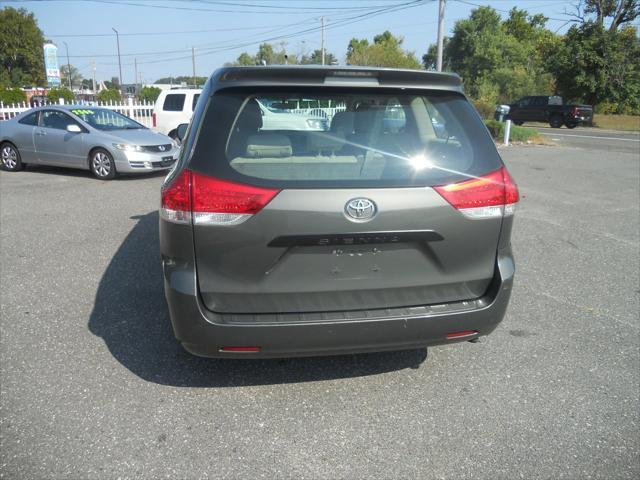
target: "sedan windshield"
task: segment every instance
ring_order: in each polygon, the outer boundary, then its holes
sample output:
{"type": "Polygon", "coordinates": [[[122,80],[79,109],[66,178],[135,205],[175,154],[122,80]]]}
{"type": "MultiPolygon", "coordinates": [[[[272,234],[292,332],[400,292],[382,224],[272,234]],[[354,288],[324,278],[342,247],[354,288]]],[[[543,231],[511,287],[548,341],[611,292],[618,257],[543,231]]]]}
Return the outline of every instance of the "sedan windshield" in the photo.
{"type": "Polygon", "coordinates": [[[91,126],[99,130],[106,131],[136,129],[143,129],[147,128],[129,118],[114,111],[102,108],[83,108],[70,110],[91,126]]]}

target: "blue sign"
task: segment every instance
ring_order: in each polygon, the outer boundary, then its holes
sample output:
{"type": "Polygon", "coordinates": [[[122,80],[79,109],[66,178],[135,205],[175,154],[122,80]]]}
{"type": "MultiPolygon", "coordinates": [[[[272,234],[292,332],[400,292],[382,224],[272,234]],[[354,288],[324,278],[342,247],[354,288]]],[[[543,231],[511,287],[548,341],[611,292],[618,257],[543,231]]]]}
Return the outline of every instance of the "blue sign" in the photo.
{"type": "Polygon", "coordinates": [[[47,81],[50,86],[57,86],[61,84],[61,80],[60,71],[58,66],[57,51],[57,47],[53,44],[44,44],[44,58],[46,73],[47,81]]]}

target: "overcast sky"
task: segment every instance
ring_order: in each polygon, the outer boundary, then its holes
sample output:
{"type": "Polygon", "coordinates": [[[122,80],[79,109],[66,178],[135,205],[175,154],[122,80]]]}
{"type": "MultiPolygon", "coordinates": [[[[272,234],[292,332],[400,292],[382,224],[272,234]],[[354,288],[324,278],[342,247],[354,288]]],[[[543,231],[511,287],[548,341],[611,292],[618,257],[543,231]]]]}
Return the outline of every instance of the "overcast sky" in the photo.
{"type": "MultiPolygon", "coordinates": [[[[387,29],[405,39],[404,45],[420,58],[437,36],[438,2],[433,0],[302,0],[54,0],[24,1],[0,0],[0,6],[23,7],[34,13],[45,36],[59,46],[60,63],[66,63],[65,40],[68,45],[71,64],[77,67],[86,78],[91,78],[92,61],[95,60],[99,81],[118,75],[115,29],[119,30],[122,59],[123,83],[134,83],[134,58],[138,59],[138,76],[150,83],[161,77],[191,74],[191,46],[196,48],[196,74],[206,76],[225,62],[234,60],[243,50],[254,54],[262,40],[277,43],[285,41],[287,50],[294,54],[308,52],[321,47],[320,16],[326,19],[325,39],[327,51],[334,53],[342,64],[349,40],[354,37],[369,39],[387,29]]],[[[575,0],[463,0],[447,0],[444,29],[448,35],[457,20],[468,17],[475,4],[490,5],[505,13],[514,6],[527,9],[531,13],[543,13],[550,18],[547,27],[562,32],[567,29],[564,9],[570,9],[575,0]]]]}

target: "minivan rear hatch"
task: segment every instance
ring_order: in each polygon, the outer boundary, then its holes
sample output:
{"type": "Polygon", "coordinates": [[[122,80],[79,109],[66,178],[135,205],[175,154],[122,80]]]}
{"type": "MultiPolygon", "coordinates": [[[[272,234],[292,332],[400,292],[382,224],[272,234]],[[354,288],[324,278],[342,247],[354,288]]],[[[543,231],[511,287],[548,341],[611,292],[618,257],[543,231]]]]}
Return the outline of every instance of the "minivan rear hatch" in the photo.
{"type": "Polygon", "coordinates": [[[198,288],[206,308],[219,313],[273,313],[349,311],[435,304],[478,298],[484,294],[494,273],[496,251],[506,202],[504,181],[509,177],[483,124],[465,97],[457,92],[373,88],[242,88],[219,90],[209,100],[189,166],[198,288]]]}

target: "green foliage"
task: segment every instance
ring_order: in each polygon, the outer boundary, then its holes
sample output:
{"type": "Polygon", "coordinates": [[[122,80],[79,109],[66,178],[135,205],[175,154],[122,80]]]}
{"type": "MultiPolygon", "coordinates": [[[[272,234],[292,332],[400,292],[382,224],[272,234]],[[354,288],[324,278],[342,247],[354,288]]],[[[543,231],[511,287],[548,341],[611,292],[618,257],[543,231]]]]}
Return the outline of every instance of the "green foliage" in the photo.
{"type": "Polygon", "coordinates": [[[55,87],[51,89],[47,95],[48,100],[53,103],[58,103],[60,98],[64,98],[65,104],[72,104],[75,99],[73,92],[66,88],[62,87],[55,87]]]}
{"type": "Polygon", "coordinates": [[[368,40],[364,39],[352,39],[349,44],[347,54],[347,64],[352,65],[384,67],[399,68],[420,69],[421,65],[414,53],[402,49],[403,38],[394,36],[388,31],[374,37],[373,44],[369,44],[368,40]]]}
{"type": "MultiPolygon", "coordinates": [[[[159,79],[154,82],[156,84],[168,84],[179,85],[183,83],[187,85],[193,85],[193,76],[189,76],[183,75],[184,76],[170,77],[164,77],[159,79]]],[[[197,87],[203,85],[208,79],[208,77],[196,76],[195,78],[197,87]]]]}
{"type": "MultiPolygon", "coordinates": [[[[526,142],[532,140],[540,134],[534,128],[520,127],[513,124],[512,123],[510,133],[510,142],[526,142]]],[[[505,122],[501,122],[494,120],[487,120],[485,123],[492,137],[496,140],[502,141],[504,137],[505,122]]]]}
{"type": "Polygon", "coordinates": [[[0,87],[0,102],[7,104],[15,104],[19,103],[26,102],[27,97],[24,91],[19,88],[6,88],[0,87]]]}
{"type": "Polygon", "coordinates": [[[254,55],[244,52],[233,62],[226,63],[225,66],[251,66],[264,64],[269,65],[300,64],[300,60],[296,55],[286,51],[286,44],[282,43],[276,46],[269,43],[261,43],[258,49],[258,52],[254,55]]]}
{"type": "MultiPolygon", "coordinates": [[[[316,49],[309,55],[303,55],[300,59],[300,64],[311,64],[322,65],[322,49],[316,49]]],[[[331,53],[325,51],[325,65],[337,64],[337,58],[331,53]]]]}
{"type": "MultiPolygon", "coordinates": [[[[472,11],[470,18],[456,22],[452,38],[445,39],[443,68],[454,71],[462,77],[466,92],[483,103],[509,102],[526,95],[543,95],[552,93],[551,76],[544,71],[543,47],[553,43],[555,35],[544,28],[546,18],[541,15],[530,16],[526,11],[515,8],[511,10],[507,19],[503,21],[498,13],[492,7],[481,7],[472,11]]],[[[435,64],[435,44],[423,58],[425,68],[432,68],[435,64]]]]}
{"type": "Polygon", "coordinates": [[[44,86],[46,81],[45,76],[43,47],[44,41],[43,33],[38,26],[33,14],[28,12],[24,9],[17,10],[10,7],[5,7],[0,12],[0,86],[11,87],[17,87],[25,85],[44,86]]]}
{"type": "Polygon", "coordinates": [[[111,102],[109,101],[117,102],[121,100],[121,95],[119,90],[115,89],[106,89],[101,91],[97,95],[97,100],[101,102],[111,102]]]}
{"type": "Polygon", "coordinates": [[[140,101],[154,103],[157,99],[160,93],[161,93],[161,89],[157,87],[152,87],[144,86],[140,91],[138,96],[140,101]]]}
{"type": "Polygon", "coordinates": [[[72,65],[64,64],[60,66],[61,84],[67,87],[69,86],[69,73],[70,71],[71,82],[72,88],[81,88],[82,86],[83,77],[80,73],[77,68],[72,65]]]}
{"type": "Polygon", "coordinates": [[[611,113],[629,113],[640,114],[640,40],[634,27],[628,25],[616,31],[608,30],[596,23],[586,23],[579,26],[572,26],[556,50],[548,54],[547,67],[556,79],[557,90],[568,99],[583,101],[593,105],[604,103],[607,110],[611,113]],[[614,109],[610,104],[618,105],[614,109]]]}

